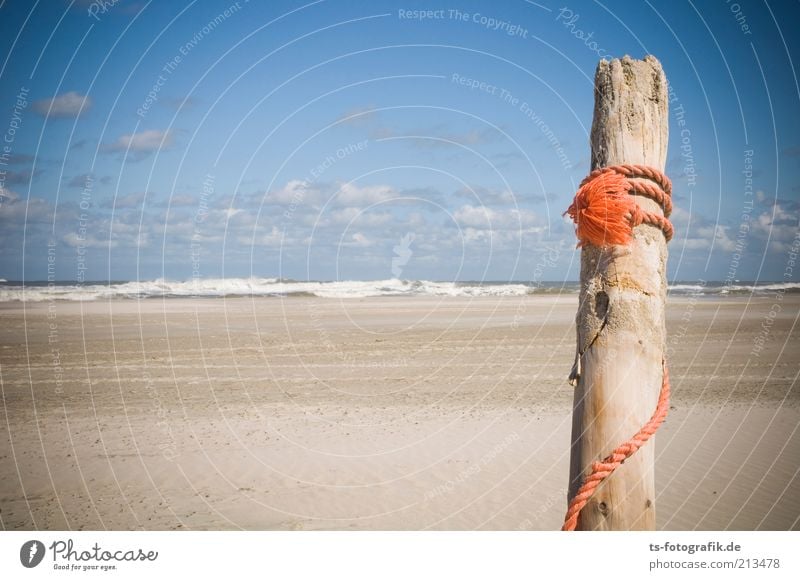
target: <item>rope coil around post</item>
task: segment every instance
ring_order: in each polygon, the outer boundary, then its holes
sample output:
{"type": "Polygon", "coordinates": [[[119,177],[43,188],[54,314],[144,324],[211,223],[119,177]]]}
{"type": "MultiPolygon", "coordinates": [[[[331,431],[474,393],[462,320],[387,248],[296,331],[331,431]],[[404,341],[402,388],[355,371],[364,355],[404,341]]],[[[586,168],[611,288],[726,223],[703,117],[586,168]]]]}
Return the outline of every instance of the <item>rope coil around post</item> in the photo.
{"type": "Polygon", "coordinates": [[[566,212],[577,225],[576,234],[579,240],[578,248],[588,242],[597,246],[626,245],[632,241],[633,228],[644,223],[661,228],[668,243],[673,235],[673,227],[668,218],[672,210],[671,194],[672,188],[670,179],[660,171],[644,165],[617,165],[595,170],[582,181],[573,202],[566,212]],[[650,198],[662,207],[664,215],[643,210],[633,199],[632,195],[639,195],[650,198]],[[631,181],[632,178],[645,178],[651,181],[631,181]]]}
{"type": "MultiPolygon", "coordinates": [[[[670,179],[657,169],[643,165],[616,165],[592,171],[582,182],[571,205],[566,212],[575,222],[579,248],[588,243],[599,247],[630,244],[633,239],[633,228],[639,225],[647,224],[661,229],[667,242],[671,240],[674,230],[668,218],[672,209],[671,195],[672,189],[670,179]],[[633,195],[645,196],[659,204],[663,210],[663,215],[643,210],[634,200],[633,195]]],[[[590,473],[569,503],[562,530],[571,531],[576,529],[580,513],[603,481],[650,439],[664,421],[669,409],[670,387],[668,369],[664,360],[662,384],[655,411],[646,424],[632,437],[618,446],[603,460],[592,464],[590,473]]]]}

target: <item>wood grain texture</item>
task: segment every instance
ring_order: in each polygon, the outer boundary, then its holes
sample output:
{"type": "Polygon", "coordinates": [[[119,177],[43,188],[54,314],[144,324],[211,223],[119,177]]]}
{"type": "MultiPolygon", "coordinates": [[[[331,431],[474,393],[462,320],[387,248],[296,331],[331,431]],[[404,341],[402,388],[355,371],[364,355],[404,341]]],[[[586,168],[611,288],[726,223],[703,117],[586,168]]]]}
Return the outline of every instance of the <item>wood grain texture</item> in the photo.
{"type": "MultiPolygon", "coordinates": [[[[569,499],[573,496],[591,468],[591,462],[603,459],[616,446],[633,435],[650,417],[655,408],[661,384],[663,358],[665,345],[666,244],[662,230],[646,225],[635,227],[633,244],[625,247],[601,248],[589,245],[582,248],[580,301],[577,317],[577,353],[570,467],[569,499]]],[[[664,171],[668,138],[667,82],[659,61],[650,55],[638,61],[627,57],[599,62],[595,79],[595,105],[591,136],[592,169],[618,164],[646,164],[664,171]]],[[[627,461],[603,483],[581,513],[578,530],[655,530],[654,438],[627,461]]],[[[647,211],[662,212],[653,200],[636,195],[636,202],[647,211]]]]}

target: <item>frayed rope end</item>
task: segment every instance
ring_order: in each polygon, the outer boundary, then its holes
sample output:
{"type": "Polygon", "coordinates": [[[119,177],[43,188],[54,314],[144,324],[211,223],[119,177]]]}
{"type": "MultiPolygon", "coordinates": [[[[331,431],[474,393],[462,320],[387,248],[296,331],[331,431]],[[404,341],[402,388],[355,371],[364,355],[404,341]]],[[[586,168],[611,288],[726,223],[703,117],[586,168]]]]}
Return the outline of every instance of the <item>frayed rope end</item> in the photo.
{"type": "Polygon", "coordinates": [[[604,171],[585,182],[579,189],[572,203],[566,212],[575,223],[579,248],[588,243],[597,246],[626,245],[633,240],[633,227],[638,223],[639,207],[629,192],[631,185],[626,177],[612,171],[604,171]]]}

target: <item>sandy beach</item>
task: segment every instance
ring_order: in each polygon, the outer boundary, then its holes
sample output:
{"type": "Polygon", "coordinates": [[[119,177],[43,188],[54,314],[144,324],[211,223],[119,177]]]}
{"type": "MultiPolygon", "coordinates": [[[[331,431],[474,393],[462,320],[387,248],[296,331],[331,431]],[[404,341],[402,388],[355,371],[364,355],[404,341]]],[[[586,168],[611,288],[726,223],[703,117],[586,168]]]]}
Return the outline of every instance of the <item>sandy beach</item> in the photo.
{"type": "MultiPolygon", "coordinates": [[[[572,389],[566,382],[575,349],[574,320],[577,295],[513,297],[451,297],[159,299],[0,304],[0,381],[4,406],[0,439],[0,523],[3,529],[343,529],[554,530],[560,526],[566,502],[572,389]]],[[[674,394],[671,413],[655,440],[657,458],[657,519],[659,529],[800,530],[800,389],[800,332],[796,326],[800,295],[786,293],[775,313],[775,297],[671,297],[668,308],[669,355],[674,394]]]]}

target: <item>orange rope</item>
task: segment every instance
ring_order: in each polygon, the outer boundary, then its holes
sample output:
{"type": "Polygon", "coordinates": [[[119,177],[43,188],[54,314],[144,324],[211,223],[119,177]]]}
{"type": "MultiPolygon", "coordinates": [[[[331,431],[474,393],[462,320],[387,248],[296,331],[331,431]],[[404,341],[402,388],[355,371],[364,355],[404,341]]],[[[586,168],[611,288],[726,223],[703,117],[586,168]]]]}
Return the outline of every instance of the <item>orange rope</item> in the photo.
{"type": "Polygon", "coordinates": [[[602,482],[614,472],[627,458],[631,456],[650,439],[666,418],[669,408],[670,387],[668,374],[668,370],[665,364],[663,374],[662,385],[656,409],[649,421],[629,440],[617,447],[602,461],[593,463],[591,472],[570,502],[562,529],[564,531],[572,531],[576,529],[579,514],[602,482]]]}
{"type": "Polygon", "coordinates": [[[633,228],[642,224],[648,224],[662,229],[668,242],[673,237],[673,227],[667,218],[672,211],[671,192],[671,183],[668,177],[659,171],[644,165],[618,165],[595,170],[583,180],[573,202],[566,212],[576,224],[576,234],[579,240],[579,247],[588,242],[597,246],[622,245],[631,243],[633,228]],[[640,195],[650,198],[662,207],[664,215],[643,210],[635,201],[631,195],[640,195]],[[632,178],[645,178],[652,181],[631,181],[632,178]]]}
{"type": "MultiPolygon", "coordinates": [[[[633,235],[633,228],[641,224],[648,224],[660,228],[668,241],[672,238],[673,228],[668,219],[672,209],[671,198],[671,181],[661,172],[645,165],[618,165],[596,170],[583,180],[573,202],[567,212],[576,224],[576,234],[579,240],[578,247],[588,243],[599,246],[631,243],[633,235]],[[663,208],[664,216],[642,210],[631,196],[636,194],[651,198],[663,208]],[[651,181],[631,181],[632,178],[644,178],[651,181]]],[[[662,384],[656,408],[651,418],[632,438],[618,446],[603,460],[592,464],[590,473],[569,503],[562,531],[576,530],[580,513],[603,481],[650,439],[666,418],[669,408],[670,387],[668,369],[664,361],[662,384]]]]}

